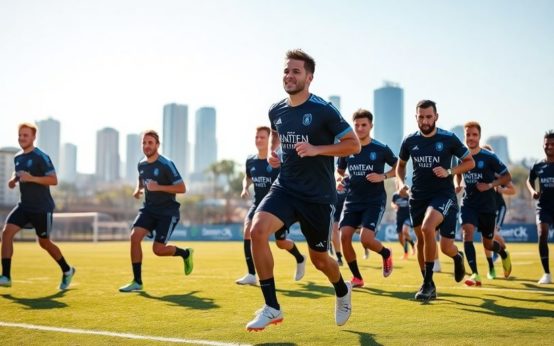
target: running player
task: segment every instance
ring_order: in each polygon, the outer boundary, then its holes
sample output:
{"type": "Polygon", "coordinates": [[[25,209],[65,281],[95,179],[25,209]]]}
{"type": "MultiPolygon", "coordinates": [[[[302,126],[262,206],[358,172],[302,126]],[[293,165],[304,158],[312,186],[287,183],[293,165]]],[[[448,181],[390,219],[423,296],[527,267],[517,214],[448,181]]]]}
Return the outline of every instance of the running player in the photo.
{"type": "Polygon", "coordinates": [[[508,278],[512,269],[510,255],[500,243],[493,240],[495,227],[496,207],[495,187],[506,185],[511,180],[511,176],[505,164],[501,162],[495,154],[480,147],[481,127],[478,122],[471,121],[464,124],[465,136],[465,143],[470,150],[472,156],[476,163],[475,167],[468,171],[455,176],[455,187],[460,186],[463,177],[465,189],[461,210],[462,228],[465,254],[472,272],[471,277],[465,280],[466,286],[481,286],[482,282],[478,270],[476,254],[473,239],[476,228],[481,234],[484,248],[499,254],[502,258],[504,277],[508,278]]]}
{"type": "Polygon", "coordinates": [[[278,135],[282,146],[282,162],[276,153],[272,152],[268,159],[272,167],[281,167],[280,174],[259,206],[255,214],[251,231],[253,256],[265,304],[256,314],[255,318],[246,325],[247,330],[263,330],[267,325],[281,322],[284,317],[277,300],[273,271],[273,258],[268,241],[271,234],[298,221],[309,246],[310,259],[316,268],[324,273],[333,285],[336,292],[335,321],[338,326],[346,323],[351,313],[351,287],[342,279],[337,262],[327,254],[329,243],[336,193],[333,157],[347,156],[359,152],[360,148],[359,141],[348,124],[331,104],[309,92],[309,87],[314,75],[315,65],[314,59],[301,50],[287,51],[283,73],[283,86],[289,97],[273,105],[269,112],[269,118],[273,131],[272,136],[278,135]]]}
{"type": "Polygon", "coordinates": [[[548,284],[552,283],[552,278],[549,267],[549,258],[548,239],[549,227],[554,226],[554,131],[550,130],[545,134],[543,147],[546,157],[540,161],[534,164],[530,171],[529,177],[527,181],[527,186],[534,199],[538,200],[536,211],[537,228],[539,239],[539,252],[544,274],[538,282],[540,284],[548,284]],[[540,190],[535,190],[535,182],[538,178],[540,190]]]}
{"type": "MultiPolygon", "coordinates": [[[[250,197],[249,186],[254,184],[254,190],[253,203],[248,212],[244,222],[244,253],[247,265],[248,273],[234,282],[238,284],[243,285],[247,284],[254,285],[257,283],[254,263],[252,258],[251,247],[251,237],[250,233],[252,221],[256,209],[263,198],[268,192],[272,184],[279,174],[279,168],[272,168],[268,163],[267,158],[269,143],[270,128],[265,126],[260,126],[256,130],[255,144],[259,154],[250,156],[246,160],[246,169],[241,196],[243,198],[250,197]]],[[[306,261],[304,257],[299,251],[293,241],[286,238],[287,229],[283,228],[275,233],[276,245],[281,249],[285,249],[295,257],[297,264],[294,280],[298,281],[304,276],[306,261]]]]}
{"type": "Polygon", "coordinates": [[[70,266],[66,261],[57,245],[49,239],[52,226],[52,215],[55,205],[49,187],[57,185],[58,181],[55,169],[48,155],[33,145],[36,138],[37,128],[33,123],[23,123],[18,126],[18,141],[22,150],[16,154],[14,158],[15,170],[8,182],[9,189],[14,189],[19,182],[20,196],[20,201],[9,214],[3,229],[1,253],[2,271],[0,278],[0,286],[11,287],[11,261],[13,254],[13,243],[14,237],[18,231],[30,224],[35,230],[39,244],[60,266],[62,273],[62,278],[58,288],[65,291],[69,286],[75,273],[75,268],[70,266]]]}
{"type": "Polygon", "coordinates": [[[391,206],[396,212],[396,232],[397,232],[399,241],[403,249],[403,254],[402,259],[407,260],[409,255],[408,254],[409,244],[412,249],[412,255],[416,254],[415,253],[415,245],[411,237],[409,232],[411,227],[411,222],[409,212],[409,197],[406,193],[405,196],[401,196],[397,191],[392,195],[391,206]]]}
{"type": "Polygon", "coordinates": [[[157,132],[149,129],[142,134],[142,149],[145,156],[138,164],[139,177],[133,196],[138,200],[144,192],[145,196],[144,203],[133,223],[133,227],[130,237],[131,258],[133,275],[133,279],[130,283],[119,288],[119,292],[126,292],[139,291],[143,289],[143,285],[141,273],[142,259],[142,252],[141,243],[145,236],[149,235],[154,237],[152,250],[156,256],[180,256],[184,263],[184,269],[185,275],[189,275],[193,269],[193,248],[182,249],[175,246],[167,245],[173,231],[179,220],[179,204],[176,200],[176,194],[186,192],[186,186],[172,161],[158,153],[160,144],[157,132]]]}
{"type": "Polygon", "coordinates": [[[404,138],[401,146],[397,171],[399,193],[403,190],[410,191],[410,213],[417,239],[418,259],[424,278],[423,284],[414,299],[427,301],[436,298],[436,289],[433,280],[433,268],[437,247],[435,239],[435,230],[439,227],[441,236],[440,245],[442,252],[454,260],[454,275],[457,282],[461,281],[465,274],[463,253],[459,252],[454,242],[458,207],[453,182],[452,175],[465,172],[473,168],[475,164],[470,152],[453,133],[436,127],[438,116],[435,102],[428,100],[421,100],[416,107],[416,120],[420,130],[404,138]],[[411,156],[413,163],[413,184],[411,189],[405,184],[406,162],[411,156]],[[461,164],[451,168],[451,164],[453,155],[461,159],[461,164]]]}
{"type": "Polygon", "coordinates": [[[350,178],[350,190],[346,198],[340,222],[341,240],[345,259],[353,275],[351,281],[352,287],[364,287],[364,281],[357,264],[356,253],[352,245],[352,239],[357,227],[361,227],[361,241],[364,247],[380,254],[383,262],[382,269],[384,278],[392,274],[393,264],[391,250],[383,246],[376,236],[377,230],[386,207],[386,194],[384,186],[384,180],[395,176],[397,158],[388,146],[371,137],[371,130],[373,126],[373,115],[368,110],[360,109],[353,114],[353,120],[356,134],[360,140],[361,150],[359,154],[353,154],[347,157],[340,157],[336,173],[343,176],[347,168],[350,178]],[[385,164],[393,167],[385,172],[385,164]]]}

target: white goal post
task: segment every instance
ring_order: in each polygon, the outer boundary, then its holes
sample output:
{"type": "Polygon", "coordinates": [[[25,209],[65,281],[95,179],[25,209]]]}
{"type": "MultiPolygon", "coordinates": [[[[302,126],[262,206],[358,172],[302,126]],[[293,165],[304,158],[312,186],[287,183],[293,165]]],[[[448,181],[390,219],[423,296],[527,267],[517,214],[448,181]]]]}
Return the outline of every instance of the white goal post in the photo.
{"type": "Polygon", "coordinates": [[[96,212],[70,212],[66,213],[53,213],[53,222],[51,234],[52,239],[56,240],[73,241],[88,241],[97,242],[103,240],[124,240],[128,239],[130,226],[129,222],[119,221],[113,221],[109,215],[96,212]]]}

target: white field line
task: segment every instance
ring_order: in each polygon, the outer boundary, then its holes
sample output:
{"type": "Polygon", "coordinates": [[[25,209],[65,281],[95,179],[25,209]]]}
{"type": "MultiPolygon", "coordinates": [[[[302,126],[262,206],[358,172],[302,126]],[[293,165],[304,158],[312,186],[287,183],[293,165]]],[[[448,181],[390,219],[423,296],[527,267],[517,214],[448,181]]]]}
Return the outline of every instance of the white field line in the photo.
{"type": "Polygon", "coordinates": [[[79,329],[45,326],[21,323],[13,323],[0,321],[0,327],[17,328],[54,332],[77,334],[97,335],[121,338],[145,340],[175,343],[181,343],[199,345],[222,346],[230,346],[243,345],[250,346],[246,344],[218,342],[205,340],[200,340],[176,338],[162,337],[124,333],[95,330],[79,329]]]}

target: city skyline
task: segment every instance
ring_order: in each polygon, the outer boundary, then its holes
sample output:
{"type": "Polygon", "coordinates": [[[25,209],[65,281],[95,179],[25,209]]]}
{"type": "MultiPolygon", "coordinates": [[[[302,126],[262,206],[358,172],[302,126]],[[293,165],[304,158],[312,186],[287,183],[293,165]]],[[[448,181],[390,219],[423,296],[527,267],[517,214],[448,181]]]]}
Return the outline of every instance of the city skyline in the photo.
{"type": "MultiPolygon", "coordinates": [[[[340,96],[343,116],[347,119],[357,108],[366,108],[373,112],[373,92],[386,80],[394,81],[404,89],[404,135],[416,130],[414,107],[419,99],[429,98],[437,102],[440,116],[437,126],[447,130],[471,120],[481,121],[484,139],[498,134],[508,136],[511,161],[516,162],[525,157],[543,158],[542,135],[553,126],[554,105],[549,102],[549,92],[554,89],[554,45],[554,25],[548,14],[554,13],[554,2],[537,0],[531,5],[513,1],[469,1],[462,3],[427,1],[423,4],[410,2],[356,1],[340,4],[332,1],[306,2],[207,1],[200,3],[189,1],[133,2],[129,1],[84,3],[62,0],[53,4],[34,1],[4,3],[0,12],[0,114],[4,124],[0,129],[0,147],[17,147],[17,123],[53,117],[62,123],[60,143],[74,143],[78,148],[78,172],[89,173],[95,172],[95,131],[109,126],[120,131],[120,155],[124,153],[126,135],[152,128],[162,132],[161,106],[170,103],[186,104],[192,112],[206,106],[217,108],[218,159],[232,159],[240,163],[255,150],[253,136],[241,135],[258,126],[268,124],[267,111],[272,104],[287,96],[280,85],[283,57],[287,49],[300,47],[315,57],[317,65],[311,91],[321,97],[340,96]],[[284,6],[295,10],[286,18],[292,25],[286,25],[278,15],[284,6]]],[[[189,142],[195,144],[194,119],[189,120],[189,142]]]]}

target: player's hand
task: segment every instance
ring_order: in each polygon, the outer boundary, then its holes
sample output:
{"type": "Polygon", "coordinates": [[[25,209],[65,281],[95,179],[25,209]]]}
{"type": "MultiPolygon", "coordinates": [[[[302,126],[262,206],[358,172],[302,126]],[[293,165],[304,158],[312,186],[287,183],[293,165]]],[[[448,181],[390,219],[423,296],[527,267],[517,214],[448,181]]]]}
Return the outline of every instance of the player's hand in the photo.
{"type": "Polygon", "coordinates": [[[316,146],[314,146],[307,142],[299,142],[295,144],[295,148],[297,153],[301,158],[306,157],[312,157],[318,155],[318,151],[316,146]]]}
{"type": "Polygon", "coordinates": [[[14,189],[16,186],[17,180],[15,179],[10,179],[8,183],[8,187],[11,189],[14,189]]]}
{"type": "Polygon", "coordinates": [[[155,180],[149,179],[145,186],[148,191],[152,191],[152,192],[161,190],[160,189],[160,186],[155,180]]]}
{"type": "Polygon", "coordinates": [[[271,151],[271,155],[269,156],[267,160],[269,164],[272,168],[276,168],[280,167],[281,163],[280,157],[279,157],[275,151],[271,151]]]}
{"type": "Polygon", "coordinates": [[[133,197],[136,199],[140,199],[143,193],[143,190],[141,189],[136,189],[133,194],[133,197]]]}
{"type": "Polygon", "coordinates": [[[456,186],[455,189],[455,193],[458,194],[463,190],[463,186],[459,185],[461,186],[456,186]]]}
{"type": "Polygon", "coordinates": [[[446,169],[440,166],[438,166],[433,168],[433,171],[436,176],[440,178],[445,178],[449,177],[449,175],[446,169]]]}
{"type": "Polygon", "coordinates": [[[403,197],[409,197],[409,191],[410,193],[409,186],[405,185],[404,185],[400,187],[398,191],[398,194],[403,197]]]}
{"type": "Polygon", "coordinates": [[[33,178],[33,176],[29,173],[25,171],[20,171],[16,173],[19,179],[19,181],[24,183],[27,182],[31,182],[33,178]]]}
{"type": "Polygon", "coordinates": [[[243,189],[241,193],[241,198],[246,198],[250,197],[250,193],[249,193],[248,189],[244,188],[243,189]]]}
{"type": "Polygon", "coordinates": [[[535,191],[533,194],[533,199],[538,200],[540,196],[540,192],[535,191]]]}
{"type": "Polygon", "coordinates": [[[385,180],[385,175],[376,173],[375,174],[374,172],[367,175],[366,174],[366,179],[369,181],[373,183],[377,183],[381,182],[385,180]]]}
{"type": "Polygon", "coordinates": [[[494,187],[492,185],[491,183],[485,183],[481,182],[476,184],[476,187],[478,191],[483,192],[488,190],[494,187]]]}

